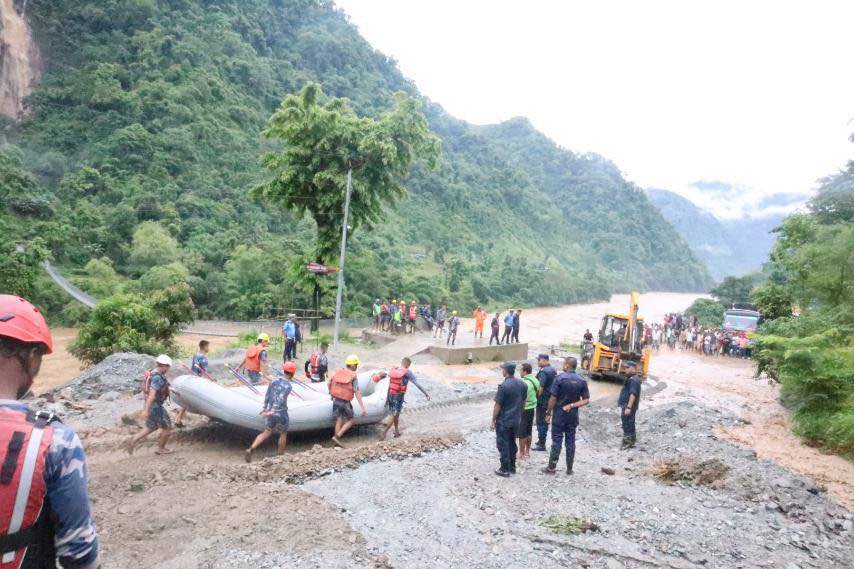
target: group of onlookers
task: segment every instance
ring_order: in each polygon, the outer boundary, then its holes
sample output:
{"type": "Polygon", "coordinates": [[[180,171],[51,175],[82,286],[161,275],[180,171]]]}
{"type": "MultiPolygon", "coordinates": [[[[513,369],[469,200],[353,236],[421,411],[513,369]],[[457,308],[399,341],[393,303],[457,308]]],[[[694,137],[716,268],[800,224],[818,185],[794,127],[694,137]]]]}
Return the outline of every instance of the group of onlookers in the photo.
{"type": "Polygon", "coordinates": [[[744,358],[750,358],[752,354],[753,342],[744,332],[728,330],[717,327],[708,327],[700,326],[695,316],[683,316],[680,312],[666,315],[663,323],[648,324],[644,326],[644,345],[656,350],[665,345],[672,350],[689,351],[709,355],[717,355],[744,358]]]}

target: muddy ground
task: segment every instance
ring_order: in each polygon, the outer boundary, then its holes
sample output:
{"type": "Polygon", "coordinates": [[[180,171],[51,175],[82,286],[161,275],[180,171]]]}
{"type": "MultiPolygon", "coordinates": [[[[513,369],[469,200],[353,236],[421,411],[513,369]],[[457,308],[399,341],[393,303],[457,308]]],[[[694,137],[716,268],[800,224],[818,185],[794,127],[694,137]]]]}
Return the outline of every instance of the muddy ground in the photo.
{"type": "MultiPolygon", "coordinates": [[[[582,412],[575,475],[549,478],[539,472],[547,457],[536,452],[510,480],[494,476],[498,456],[488,426],[497,374],[491,365],[446,367],[423,355],[416,358],[415,370],[435,397],[430,403],[413,389],[402,419],[404,437],[379,443],[375,427],[362,427],[347,437],[348,449],[333,449],[326,432],[294,436],[285,457],[275,457],[268,446],[251,466],[242,462],[242,453],[255,434],[194,416],[174,440],[174,455],[155,456],[152,442],[128,457],[118,445],[137,428],[131,422],[142,401],[130,391],[89,393],[83,402],[58,398],[51,405],[65,409],[68,421],[79,430],[89,457],[92,496],[106,567],[218,568],[283,567],[545,567],[568,565],[602,567],[849,567],[853,565],[852,541],[854,468],[851,463],[807,447],[791,434],[774,386],[753,379],[750,362],[663,351],[653,357],[653,380],[644,386],[637,450],[619,452],[619,419],[613,406],[618,385],[591,382],[594,404],[582,412]]],[[[532,352],[573,338],[598,322],[603,305],[584,305],[523,312],[523,332],[544,340],[530,346],[532,352]]],[[[687,307],[689,295],[643,295],[654,315],[687,307]]],[[[363,359],[391,359],[394,351],[359,346],[363,359]]]]}

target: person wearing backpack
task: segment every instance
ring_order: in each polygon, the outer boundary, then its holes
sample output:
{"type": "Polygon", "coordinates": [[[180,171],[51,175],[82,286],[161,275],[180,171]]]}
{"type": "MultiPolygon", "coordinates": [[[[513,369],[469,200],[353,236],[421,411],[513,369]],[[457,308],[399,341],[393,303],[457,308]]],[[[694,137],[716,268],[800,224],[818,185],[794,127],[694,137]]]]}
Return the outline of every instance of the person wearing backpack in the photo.
{"type": "Polygon", "coordinates": [[[518,435],[519,439],[518,452],[518,458],[529,458],[530,454],[534,419],[539,395],[543,392],[538,379],[533,375],[531,363],[526,362],[521,364],[522,379],[525,383],[527,388],[527,397],[524,404],[520,426],[518,435]]]}
{"type": "Polygon", "coordinates": [[[359,387],[356,371],[360,362],[359,357],[353,354],[347,357],[345,361],[345,367],[336,371],[329,380],[328,388],[332,401],[333,416],[336,421],[332,442],[341,447],[345,447],[340,438],[354,425],[354,412],[351,399],[356,398],[361,409],[362,416],[366,415],[367,411],[359,387]]]}
{"type": "Polygon", "coordinates": [[[19,400],[29,392],[45,356],[52,353],[52,338],[45,319],[37,308],[24,299],[14,295],[2,294],[0,298],[0,465],[0,563],[1,567],[42,568],[60,566],[67,569],[95,569],[99,568],[99,541],[93,521],[88,486],[88,465],[82,444],[74,430],[46,411],[35,412],[19,400]]]}
{"type": "Polygon", "coordinates": [[[237,368],[238,374],[245,368],[250,382],[254,385],[261,383],[262,375],[262,371],[267,359],[267,350],[270,338],[265,332],[258,335],[255,345],[248,346],[244,360],[237,368]]]}
{"type": "Polygon", "coordinates": [[[265,416],[265,430],[258,434],[249,449],[245,450],[245,462],[251,462],[253,452],[271,436],[275,433],[279,434],[276,454],[283,455],[286,447],[289,421],[287,400],[292,391],[293,387],[291,382],[297,370],[296,364],[291,361],[282,364],[283,377],[274,377],[267,389],[263,406],[260,415],[265,416]]]}
{"type": "MultiPolygon", "coordinates": [[[[210,341],[206,340],[201,340],[198,345],[198,350],[192,359],[190,369],[193,374],[200,377],[207,376],[208,359],[206,355],[209,350],[210,341]]],[[[180,429],[186,428],[183,422],[187,412],[185,408],[179,408],[175,423],[175,426],[180,429]]]]}
{"type": "Polygon", "coordinates": [[[167,443],[173,432],[172,422],[164,406],[165,401],[169,398],[169,384],[166,375],[173,363],[169,355],[162,354],[156,357],[156,368],[145,381],[143,387],[143,392],[145,399],[144,414],[146,421],[144,429],[125,443],[125,450],[131,455],[139,442],[155,431],[161,430],[155,453],[159,455],[172,454],[172,450],[166,448],[167,443]]]}
{"type": "Polygon", "coordinates": [[[307,377],[314,383],[326,382],[326,375],[328,371],[328,361],[327,352],[329,343],[325,342],[321,342],[319,352],[312,353],[309,358],[305,363],[304,369],[307,377]]]}
{"type": "MultiPolygon", "coordinates": [[[[422,386],[417,381],[413,372],[409,369],[411,365],[411,360],[405,356],[401,361],[401,365],[390,370],[388,375],[390,379],[386,405],[389,415],[388,422],[384,424],[384,430],[380,436],[380,440],[384,440],[389,430],[394,427],[394,438],[398,438],[401,434],[399,427],[399,417],[402,411],[404,404],[404,400],[408,385],[410,382],[414,385],[424,394],[429,402],[430,396],[422,386]]],[[[382,375],[377,377],[382,380],[382,375]]]]}

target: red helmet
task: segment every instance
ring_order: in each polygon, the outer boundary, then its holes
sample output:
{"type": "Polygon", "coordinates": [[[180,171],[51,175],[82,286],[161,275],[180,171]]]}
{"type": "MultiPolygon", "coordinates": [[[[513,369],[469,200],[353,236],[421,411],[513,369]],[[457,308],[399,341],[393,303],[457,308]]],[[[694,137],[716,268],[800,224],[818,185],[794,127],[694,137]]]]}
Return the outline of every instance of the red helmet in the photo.
{"type": "Polygon", "coordinates": [[[38,309],[25,299],[13,295],[1,294],[0,299],[0,336],[8,337],[26,343],[42,343],[47,349],[47,353],[52,353],[52,338],[45,319],[38,309]]]}
{"type": "Polygon", "coordinates": [[[282,368],[283,372],[292,374],[296,373],[297,369],[297,367],[295,363],[291,361],[288,361],[283,363],[282,368]]]}

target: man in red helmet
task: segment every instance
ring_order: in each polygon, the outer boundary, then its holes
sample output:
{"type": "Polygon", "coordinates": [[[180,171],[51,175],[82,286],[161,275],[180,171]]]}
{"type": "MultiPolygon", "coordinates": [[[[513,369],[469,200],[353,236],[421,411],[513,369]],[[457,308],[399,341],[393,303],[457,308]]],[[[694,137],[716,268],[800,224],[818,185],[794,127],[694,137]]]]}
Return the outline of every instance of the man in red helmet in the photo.
{"type": "Polygon", "coordinates": [[[85,455],[80,441],[74,431],[57,420],[52,414],[32,411],[24,404],[16,401],[28,393],[39,370],[43,356],[52,352],[52,339],[46,323],[39,310],[22,298],[11,295],[0,295],[0,464],[0,566],[17,568],[54,567],[57,561],[64,569],[99,568],[98,541],[92,518],[87,479],[88,475],[85,455]]]}
{"type": "Polygon", "coordinates": [[[284,377],[274,377],[267,388],[264,404],[260,413],[265,418],[265,430],[259,434],[253,442],[250,448],[245,451],[245,462],[251,462],[253,452],[271,436],[275,433],[279,434],[277,454],[282,455],[285,451],[287,440],[287,432],[289,421],[287,400],[292,390],[292,379],[297,370],[296,364],[292,361],[286,361],[282,366],[284,377]]]}

